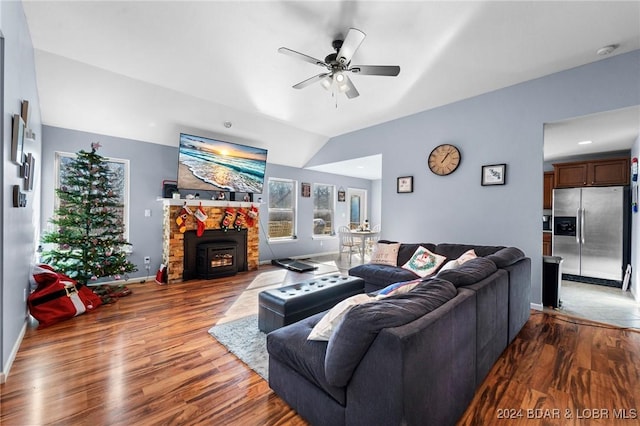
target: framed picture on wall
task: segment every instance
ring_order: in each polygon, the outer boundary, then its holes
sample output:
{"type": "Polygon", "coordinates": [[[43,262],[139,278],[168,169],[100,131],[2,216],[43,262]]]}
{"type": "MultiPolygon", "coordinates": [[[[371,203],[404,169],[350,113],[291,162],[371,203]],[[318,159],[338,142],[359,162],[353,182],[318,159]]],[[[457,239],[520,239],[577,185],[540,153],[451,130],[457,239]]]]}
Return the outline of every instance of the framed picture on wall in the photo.
{"type": "Polygon", "coordinates": [[[413,176],[404,176],[402,177],[398,177],[397,180],[397,193],[412,193],[413,191],[413,176]]]}
{"type": "Polygon", "coordinates": [[[311,195],[311,184],[309,183],[302,183],[301,186],[301,196],[304,197],[310,197],[311,195]]]}
{"type": "Polygon", "coordinates": [[[25,122],[19,114],[15,114],[13,117],[12,133],[11,156],[11,160],[22,167],[24,158],[23,150],[24,138],[25,122]]]}
{"type": "Polygon", "coordinates": [[[488,165],[482,166],[482,173],[481,184],[482,186],[497,185],[504,185],[506,182],[506,164],[497,164],[493,165],[488,165]]]}

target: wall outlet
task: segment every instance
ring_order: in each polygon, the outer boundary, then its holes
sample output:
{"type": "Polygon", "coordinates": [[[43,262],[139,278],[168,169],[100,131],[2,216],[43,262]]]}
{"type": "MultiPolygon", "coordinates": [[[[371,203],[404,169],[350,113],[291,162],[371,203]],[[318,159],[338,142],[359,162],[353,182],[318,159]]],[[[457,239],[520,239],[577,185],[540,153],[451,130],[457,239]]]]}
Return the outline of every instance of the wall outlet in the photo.
{"type": "Polygon", "coordinates": [[[145,265],[149,265],[150,263],[150,258],[149,256],[145,256],[144,259],[144,263],[145,265]]]}

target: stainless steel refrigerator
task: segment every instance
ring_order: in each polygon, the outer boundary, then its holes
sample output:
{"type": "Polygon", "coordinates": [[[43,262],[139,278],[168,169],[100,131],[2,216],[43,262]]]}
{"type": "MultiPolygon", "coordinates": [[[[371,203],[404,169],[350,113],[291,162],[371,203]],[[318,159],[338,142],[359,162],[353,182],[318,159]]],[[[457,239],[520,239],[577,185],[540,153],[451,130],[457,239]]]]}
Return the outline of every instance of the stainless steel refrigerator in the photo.
{"type": "Polygon", "coordinates": [[[599,284],[621,286],[625,266],[629,259],[629,222],[628,187],[622,186],[607,187],[567,188],[553,190],[553,228],[552,249],[553,255],[563,257],[562,272],[563,278],[591,282],[580,278],[590,278],[599,284]]]}

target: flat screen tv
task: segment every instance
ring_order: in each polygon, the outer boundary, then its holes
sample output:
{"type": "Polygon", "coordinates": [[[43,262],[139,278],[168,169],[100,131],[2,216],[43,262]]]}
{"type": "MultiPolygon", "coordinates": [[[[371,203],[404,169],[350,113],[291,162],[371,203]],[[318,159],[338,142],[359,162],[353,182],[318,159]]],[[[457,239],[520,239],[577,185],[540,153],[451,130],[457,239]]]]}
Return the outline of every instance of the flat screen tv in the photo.
{"type": "Polygon", "coordinates": [[[188,190],[224,191],[246,193],[262,193],[263,188],[267,156],[267,150],[208,138],[181,133],[179,149],[178,188],[188,190]]]}

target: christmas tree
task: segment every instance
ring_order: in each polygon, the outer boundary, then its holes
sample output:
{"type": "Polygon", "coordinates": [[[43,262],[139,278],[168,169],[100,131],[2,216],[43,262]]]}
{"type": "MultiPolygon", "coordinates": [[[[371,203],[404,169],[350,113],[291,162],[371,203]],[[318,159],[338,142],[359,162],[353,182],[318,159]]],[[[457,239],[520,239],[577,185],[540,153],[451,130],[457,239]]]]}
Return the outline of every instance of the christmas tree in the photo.
{"type": "Polygon", "coordinates": [[[112,277],[117,280],[129,273],[137,270],[136,266],[127,260],[127,253],[122,249],[130,244],[124,239],[123,205],[114,183],[118,179],[114,172],[110,169],[105,158],[97,154],[100,143],[91,143],[91,152],[79,151],[76,156],[61,173],[59,187],[56,191],[59,201],[59,205],[51,222],[56,229],[43,235],[43,243],[55,243],[56,247],[43,253],[43,261],[82,284],[86,284],[102,277],[112,277]]]}

